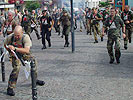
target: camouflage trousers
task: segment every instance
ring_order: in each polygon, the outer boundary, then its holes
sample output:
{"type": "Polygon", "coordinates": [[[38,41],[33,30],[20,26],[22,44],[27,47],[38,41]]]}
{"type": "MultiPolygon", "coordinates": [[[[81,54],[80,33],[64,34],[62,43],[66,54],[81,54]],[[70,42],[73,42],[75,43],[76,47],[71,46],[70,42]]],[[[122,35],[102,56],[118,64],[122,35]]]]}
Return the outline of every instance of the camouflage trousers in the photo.
{"type": "Polygon", "coordinates": [[[94,38],[97,42],[98,38],[97,40],[97,34],[100,35],[101,38],[102,36],[100,28],[100,24],[99,23],[94,25],[93,26],[93,31],[94,29],[93,35],[94,33],[94,38]]]}
{"type": "Polygon", "coordinates": [[[107,46],[108,53],[110,57],[110,59],[114,59],[113,46],[115,42],[115,48],[114,46],[115,51],[115,55],[116,59],[119,59],[121,55],[120,48],[120,43],[121,45],[120,41],[120,37],[114,38],[116,39],[108,37],[107,46]]]}
{"type": "Polygon", "coordinates": [[[31,35],[31,27],[27,25],[28,26],[24,26],[25,35],[26,34],[28,34],[31,39],[30,33],[31,35]]]}
{"type": "MultiPolygon", "coordinates": [[[[19,60],[14,57],[12,57],[12,65],[13,69],[9,77],[8,86],[8,87],[13,88],[17,87],[16,86],[17,81],[20,69],[21,65],[21,64],[20,60],[19,60]]],[[[35,73],[36,75],[35,75],[37,79],[37,70],[36,62],[34,58],[32,58],[35,63],[35,73]]]]}
{"type": "Polygon", "coordinates": [[[126,33],[126,38],[124,38],[124,45],[127,46],[128,42],[128,40],[132,38],[132,28],[128,29],[130,28],[126,28],[125,35],[126,33]]]}
{"type": "Polygon", "coordinates": [[[88,32],[92,31],[90,29],[90,20],[88,19],[86,19],[86,24],[87,32],[88,32]]]}

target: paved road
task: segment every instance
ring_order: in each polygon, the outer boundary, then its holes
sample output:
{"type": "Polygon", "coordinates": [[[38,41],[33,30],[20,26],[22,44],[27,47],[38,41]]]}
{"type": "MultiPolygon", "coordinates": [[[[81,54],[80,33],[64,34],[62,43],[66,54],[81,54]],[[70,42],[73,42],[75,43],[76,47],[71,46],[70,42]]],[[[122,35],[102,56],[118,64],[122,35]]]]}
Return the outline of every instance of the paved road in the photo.
{"type": "MultiPolygon", "coordinates": [[[[37,86],[38,94],[38,100],[133,100],[133,48],[133,44],[129,44],[129,46],[128,50],[124,50],[123,47],[123,40],[121,49],[122,53],[121,61],[120,65],[115,63],[110,65],[109,62],[109,57],[107,53],[106,45],[107,37],[105,37],[103,42],[100,42],[100,37],[99,39],[99,43],[97,44],[93,44],[94,40],[92,35],[86,35],[86,31],[80,32],[77,29],[75,32],[75,40],[76,44],[75,53],[71,53],[71,47],[67,48],[63,47],[64,43],[64,39],[63,39],[57,35],[57,33],[52,32],[52,47],[45,50],[41,50],[42,45],[41,44],[41,40],[37,40],[35,35],[36,34],[32,33],[33,43],[32,51],[34,56],[35,55],[38,62],[38,77],[46,82],[46,84],[42,87],[37,86]]],[[[31,84],[30,77],[27,81],[24,75],[23,67],[21,67],[21,69],[18,80],[17,86],[15,90],[16,94],[15,97],[11,97],[6,95],[6,91],[8,79],[10,73],[12,68],[11,64],[8,60],[8,58],[6,58],[6,81],[4,84],[1,80],[1,74],[0,77],[0,100],[32,100],[31,95],[31,84]]],[[[1,37],[0,38],[2,41],[1,37]]]]}

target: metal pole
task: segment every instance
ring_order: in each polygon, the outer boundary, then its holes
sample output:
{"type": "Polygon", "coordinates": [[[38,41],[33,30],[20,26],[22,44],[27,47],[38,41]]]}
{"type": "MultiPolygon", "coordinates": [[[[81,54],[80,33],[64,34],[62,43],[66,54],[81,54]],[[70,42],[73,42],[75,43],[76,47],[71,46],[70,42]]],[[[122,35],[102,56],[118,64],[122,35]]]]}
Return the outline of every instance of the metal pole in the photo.
{"type": "Polygon", "coordinates": [[[31,65],[30,63],[31,67],[31,74],[32,88],[32,100],[37,100],[37,94],[36,81],[35,68],[35,63],[32,59],[31,61],[31,65]]]}
{"type": "Polygon", "coordinates": [[[72,52],[76,51],[75,50],[75,42],[74,31],[74,27],[73,14],[73,0],[71,0],[71,31],[72,43],[72,52]]]}
{"type": "MultiPolygon", "coordinates": [[[[4,54],[1,59],[1,65],[2,77],[2,81],[5,82],[5,67],[4,58],[4,54]]],[[[5,49],[1,48],[1,56],[3,54],[4,50],[5,49]]]]}

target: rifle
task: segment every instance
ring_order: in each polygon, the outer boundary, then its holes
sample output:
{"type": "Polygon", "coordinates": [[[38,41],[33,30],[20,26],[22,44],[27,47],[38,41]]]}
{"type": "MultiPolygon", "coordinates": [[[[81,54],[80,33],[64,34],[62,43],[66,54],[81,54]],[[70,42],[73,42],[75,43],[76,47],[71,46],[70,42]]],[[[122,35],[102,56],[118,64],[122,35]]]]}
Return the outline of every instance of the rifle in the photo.
{"type": "Polygon", "coordinates": [[[8,46],[6,44],[5,47],[6,48],[8,52],[13,54],[15,58],[20,60],[23,66],[25,66],[25,63],[23,59],[22,60],[22,55],[18,52],[17,52],[14,50],[10,50],[8,46]]]}

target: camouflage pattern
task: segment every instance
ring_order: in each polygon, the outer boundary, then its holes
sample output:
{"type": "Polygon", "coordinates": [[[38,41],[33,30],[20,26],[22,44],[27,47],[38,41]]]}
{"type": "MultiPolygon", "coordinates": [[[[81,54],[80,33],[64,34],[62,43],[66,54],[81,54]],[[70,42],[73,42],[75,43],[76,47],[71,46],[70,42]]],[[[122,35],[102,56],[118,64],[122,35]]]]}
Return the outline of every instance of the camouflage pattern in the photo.
{"type": "Polygon", "coordinates": [[[130,38],[131,40],[133,28],[133,23],[126,24],[126,21],[130,21],[133,20],[133,13],[130,11],[124,11],[121,15],[121,17],[124,22],[126,26],[126,30],[125,35],[126,33],[126,38],[124,40],[124,46],[126,46],[127,48],[128,41],[130,38]]]}
{"type": "Polygon", "coordinates": [[[97,38],[97,34],[100,35],[101,38],[102,36],[100,29],[100,25],[99,20],[96,20],[95,17],[96,15],[98,18],[102,18],[102,17],[98,12],[95,16],[92,12],[91,17],[91,24],[94,31],[94,33],[93,31],[95,41],[99,40],[97,38]]]}
{"type": "Polygon", "coordinates": [[[115,42],[115,55],[116,59],[119,59],[121,55],[120,48],[120,44],[121,46],[120,41],[120,29],[121,25],[123,28],[125,26],[123,21],[122,20],[119,16],[115,16],[114,19],[113,23],[114,22],[115,23],[115,27],[117,28],[110,28],[110,27],[112,23],[110,23],[111,17],[110,15],[105,22],[103,26],[103,27],[108,28],[109,28],[108,33],[108,35],[107,48],[110,58],[113,59],[114,58],[113,49],[113,45],[115,42]]]}
{"type": "MultiPolygon", "coordinates": [[[[8,83],[8,87],[13,88],[17,87],[16,86],[17,81],[19,72],[20,70],[21,65],[21,61],[18,59],[16,59],[13,55],[12,56],[10,52],[11,57],[12,61],[11,59],[12,63],[12,65],[13,69],[10,75],[8,83]]],[[[35,63],[35,72],[37,78],[37,63],[35,59],[31,54],[32,53],[26,54],[22,54],[18,53],[23,57],[21,58],[25,61],[29,61],[33,60],[35,63]]],[[[9,43],[8,46],[9,44],[15,46],[13,47],[23,48],[24,47],[23,40],[23,36],[21,40],[16,42],[12,39],[11,38],[11,42],[10,40],[9,43]]]]}
{"type": "Polygon", "coordinates": [[[26,35],[27,33],[30,37],[31,27],[31,16],[29,15],[23,15],[22,20],[22,26],[24,27],[25,33],[26,35]]]}

